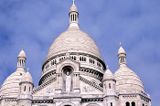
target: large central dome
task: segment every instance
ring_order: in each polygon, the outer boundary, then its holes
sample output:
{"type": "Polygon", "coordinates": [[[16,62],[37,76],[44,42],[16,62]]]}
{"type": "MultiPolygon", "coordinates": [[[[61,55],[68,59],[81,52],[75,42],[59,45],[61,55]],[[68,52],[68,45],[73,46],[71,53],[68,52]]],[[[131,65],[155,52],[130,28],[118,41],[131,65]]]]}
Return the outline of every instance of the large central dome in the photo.
{"type": "Polygon", "coordinates": [[[51,57],[56,55],[59,54],[69,52],[80,52],[90,54],[99,58],[100,58],[100,54],[98,48],[95,43],[88,35],[89,34],[87,34],[83,32],[80,29],[70,28],[68,30],[64,32],[54,41],[49,50],[49,52],[47,58],[51,58],[51,57]]]}
{"type": "Polygon", "coordinates": [[[79,26],[78,21],[79,14],[77,9],[74,3],[73,4],[70,9],[69,16],[70,16],[69,20],[70,24],[69,23],[69,28],[59,36],[58,37],[53,43],[50,48],[47,56],[47,59],[50,59],[52,57],[62,53],[73,52],[80,52],[88,54],[95,56],[99,58],[101,57],[99,52],[98,48],[93,40],[93,39],[90,38],[89,35],[80,30],[79,26]]]}
{"type": "MultiPolygon", "coordinates": [[[[58,70],[63,70],[61,69],[57,69],[58,66],[63,62],[68,59],[75,62],[79,64],[81,69],[77,69],[82,72],[83,70],[92,69],[96,75],[95,74],[94,78],[97,82],[97,83],[99,87],[103,76],[104,71],[106,68],[105,64],[102,59],[98,48],[96,45],[95,41],[86,33],[81,30],[79,26],[79,14],[78,10],[76,6],[73,1],[73,3],[69,12],[69,25],[66,31],[65,31],[58,36],[51,45],[49,49],[48,54],[44,63],[42,67],[42,77],[39,83],[39,85],[43,85],[42,84],[47,82],[56,77],[56,74],[58,70]]],[[[67,64],[72,66],[69,61],[67,64]]],[[[91,79],[93,76],[92,74],[91,79]]]]}

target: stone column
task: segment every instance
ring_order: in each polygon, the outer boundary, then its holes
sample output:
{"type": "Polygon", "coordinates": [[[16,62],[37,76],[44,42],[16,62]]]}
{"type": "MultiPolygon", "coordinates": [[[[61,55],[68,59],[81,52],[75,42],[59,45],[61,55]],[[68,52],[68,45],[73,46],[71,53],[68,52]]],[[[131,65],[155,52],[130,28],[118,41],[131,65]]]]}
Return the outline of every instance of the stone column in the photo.
{"type": "Polygon", "coordinates": [[[79,72],[74,72],[73,79],[73,92],[78,93],[80,93],[80,82],[79,78],[80,74],[79,72]]]}
{"type": "Polygon", "coordinates": [[[62,77],[62,73],[57,73],[56,88],[55,91],[57,93],[61,93],[62,91],[62,89],[63,85],[62,87],[63,82],[61,81],[63,81],[62,77]]]}

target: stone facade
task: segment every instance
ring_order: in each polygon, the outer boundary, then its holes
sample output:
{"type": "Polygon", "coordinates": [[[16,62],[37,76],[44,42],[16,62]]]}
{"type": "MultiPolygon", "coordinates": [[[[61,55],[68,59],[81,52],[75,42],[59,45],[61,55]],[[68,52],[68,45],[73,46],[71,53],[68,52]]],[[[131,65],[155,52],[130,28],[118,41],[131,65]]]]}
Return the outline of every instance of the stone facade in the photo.
{"type": "Polygon", "coordinates": [[[114,75],[105,64],[103,60],[100,55],[98,48],[93,40],[84,32],[80,30],[78,22],[79,13],[74,1],[69,12],[69,21],[70,23],[68,29],[59,36],[53,43],[50,48],[45,62],[42,67],[42,76],[39,82],[39,86],[35,87],[33,83],[32,78],[29,72],[26,72],[25,66],[26,62],[26,55],[23,49],[18,56],[17,67],[16,71],[9,76],[4,82],[0,90],[0,106],[151,106],[151,100],[148,94],[145,92],[142,81],[140,79],[127,65],[126,58],[126,53],[122,46],[120,48],[118,52],[119,68],[114,75]]]}

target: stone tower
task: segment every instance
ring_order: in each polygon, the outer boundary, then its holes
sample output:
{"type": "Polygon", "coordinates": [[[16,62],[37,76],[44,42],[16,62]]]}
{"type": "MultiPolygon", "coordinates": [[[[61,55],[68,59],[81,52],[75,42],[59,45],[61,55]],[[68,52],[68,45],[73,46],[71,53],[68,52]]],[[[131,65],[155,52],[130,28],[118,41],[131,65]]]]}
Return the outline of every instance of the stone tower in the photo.
{"type": "Polygon", "coordinates": [[[18,99],[18,106],[32,106],[32,102],[33,96],[32,98],[33,87],[33,83],[32,78],[29,72],[27,72],[23,75],[22,80],[19,84],[20,86],[20,91],[18,99]]]}
{"type": "Polygon", "coordinates": [[[108,67],[105,73],[104,72],[103,81],[103,89],[104,95],[104,99],[103,103],[104,101],[104,106],[117,106],[118,102],[118,96],[115,89],[116,87],[116,81],[113,74],[109,68],[108,67]]]}

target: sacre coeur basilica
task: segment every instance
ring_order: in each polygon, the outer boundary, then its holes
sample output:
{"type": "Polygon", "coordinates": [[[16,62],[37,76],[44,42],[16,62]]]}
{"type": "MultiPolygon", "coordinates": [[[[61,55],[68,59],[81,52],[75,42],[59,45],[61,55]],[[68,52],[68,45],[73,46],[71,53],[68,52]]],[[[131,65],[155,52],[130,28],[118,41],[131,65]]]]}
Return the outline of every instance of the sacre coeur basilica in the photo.
{"type": "Polygon", "coordinates": [[[17,58],[17,67],[15,71],[9,76],[6,79],[1,86],[0,91],[0,106],[151,106],[151,99],[144,89],[143,83],[133,70],[127,66],[126,57],[126,53],[123,47],[121,45],[118,51],[118,57],[119,67],[115,73],[112,73],[104,62],[94,41],[89,35],[81,30],[79,26],[79,13],[74,1],[69,10],[69,25],[67,30],[59,35],[54,41],[52,45],[50,46],[47,57],[42,67],[42,74],[38,86],[34,86],[31,74],[27,72],[25,66],[27,57],[25,51],[21,50],[17,58]]]}

